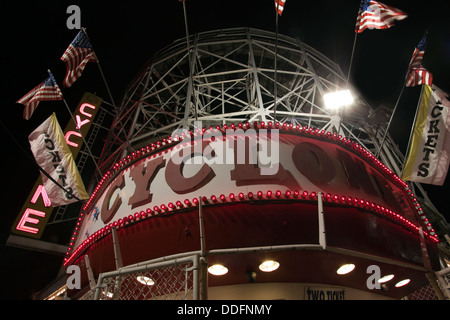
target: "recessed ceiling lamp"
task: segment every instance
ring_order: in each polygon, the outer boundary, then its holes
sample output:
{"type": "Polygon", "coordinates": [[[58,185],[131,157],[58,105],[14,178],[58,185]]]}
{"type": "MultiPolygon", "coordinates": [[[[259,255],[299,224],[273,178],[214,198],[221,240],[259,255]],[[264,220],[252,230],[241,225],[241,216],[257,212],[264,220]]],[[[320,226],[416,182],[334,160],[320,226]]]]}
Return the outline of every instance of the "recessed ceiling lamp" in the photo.
{"type": "Polygon", "coordinates": [[[348,274],[349,273],[355,269],[355,265],[353,264],[344,264],[337,270],[337,274],[342,275],[348,274]]]}
{"type": "Polygon", "coordinates": [[[213,265],[208,268],[208,272],[212,274],[213,275],[225,275],[228,271],[228,270],[225,266],[218,264],[214,264],[216,265],[213,265]]]}
{"type": "Polygon", "coordinates": [[[265,261],[259,265],[259,269],[264,272],[271,272],[276,270],[281,265],[276,261],[270,260],[266,260],[268,261],[265,261]]]}
{"type": "Polygon", "coordinates": [[[400,281],[394,286],[398,288],[399,287],[401,287],[408,284],[410,281],[410,279],[405,279],[400,281]]]}
{"type": "Polygon", "coordinates": [[[149,286],[151,286],[155,284],[154,280],[151,279],[151,278],[144,276],[138,276],[136,280],[142,284],[149,286]]]}
{"type": "Polygon", "coordinates": [[[378,283],[384,283],[389,281],[394,278],[394,275],[393,274],[389,274],[389,275],[384,276],[378,280],[378,283]]]}

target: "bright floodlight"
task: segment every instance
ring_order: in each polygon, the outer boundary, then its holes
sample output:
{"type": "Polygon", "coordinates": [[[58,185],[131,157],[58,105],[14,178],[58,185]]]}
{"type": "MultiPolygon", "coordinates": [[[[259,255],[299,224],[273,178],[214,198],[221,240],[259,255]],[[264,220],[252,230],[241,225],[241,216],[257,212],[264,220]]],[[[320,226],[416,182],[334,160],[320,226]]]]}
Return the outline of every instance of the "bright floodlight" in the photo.
{"type": "Polygon", "coordinates": [[[324,95],[324,99],[325,105],[327,109],[337,109],[344,106],[347,106],[353,103],[354,100],[350,92],[350,90],[341,90],[343,91],[332,92],[324,95]]]}

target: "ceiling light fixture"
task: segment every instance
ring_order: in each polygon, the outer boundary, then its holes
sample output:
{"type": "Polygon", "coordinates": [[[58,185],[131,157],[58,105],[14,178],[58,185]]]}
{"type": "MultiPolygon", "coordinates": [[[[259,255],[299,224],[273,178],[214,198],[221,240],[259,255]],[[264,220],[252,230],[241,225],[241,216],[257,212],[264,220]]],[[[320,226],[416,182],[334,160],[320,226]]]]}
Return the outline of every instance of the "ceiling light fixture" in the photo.
{"type": "Polygon", "coordinates": [[[265,261],[259,265],[259,269],[264,272],[271,272],[276,270],[281,265],[276,261],[270,260],[266,260],[268,261],[265,261]]]}
{"type": "Polygon", "coordinates": [[[151,279],[151,278],[144,276],[139,276],[135,279],[137,279],[137,281],[144,285],[151,286],[155,284],[154,280],[151,279]]]}
{"type": "Polygon", "coordinates": [[[378,283],[384,283],[389,281],[394,278],[394,275],[393,274],[389,274],[389,275],[384,276],[378,280],[378,283]]]}
{"type": "Polygon", "coordinates": [[[407,285],[410,281],[410,279],[406,279],[399,281],[395,286],[396,288],[401,287],[407,285]]]}
{"type": "Polygon", "coordinates": [[[337,270],[337,274],[342,275],[348,274],[349,273],[355,269],[355,265],[353,264],[344,264],[337,270]]]}
{"type": "Polygon", "coordinates": [[[224,274],[228,273],[228,269],[225,266],[218,264],[217,264],[210,266],[208,269],[208,271],[210,274],[219,276],[220,275],[226,275],[224,274]]]}

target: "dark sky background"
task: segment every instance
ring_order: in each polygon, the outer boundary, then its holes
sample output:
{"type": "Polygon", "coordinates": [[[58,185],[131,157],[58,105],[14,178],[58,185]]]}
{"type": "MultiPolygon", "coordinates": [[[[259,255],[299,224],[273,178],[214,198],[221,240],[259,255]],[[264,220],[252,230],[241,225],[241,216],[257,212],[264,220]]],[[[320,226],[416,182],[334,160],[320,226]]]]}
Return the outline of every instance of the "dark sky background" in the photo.
{"type": "MultiPolygon", "coordinates": [[[[23,106],[14,103],[47,77],[47,69],[51,69],[69,105],[74,109],[85,91],[94,93],[110,101],[98,69],[94,63],[88,64],[81,78],[69,89],[61,88],[66,68],[60,58],[79,30],[67,29],[66,20],[71,16],[65,12],[69,5],[76,4],[81,8],[81,21],[91,40],[116,103],[120,104],[125,89],[139,70],[154,53],[185,35],[183,8],[179,0],[149,1],[50,1],[16,2],[3,5],[0,22],[2,31],[1,70],[2,111],[0,119],[19,143],[29,152],[28,135],[55,111],[63,129],[70,118],[63,102],[41,102],[30,120],[22,119],[23,106]]],[[[414,48],[428,29],[428,45],[422,65],[434,75],[434,83],[446,92],[450,92],[450,24],[448,16],[450,5],[448,0],[409,1],[403,0],[386,0],[382,2],[405,11],[410,16],[387,30],[367,30],[358,36],[350,81],[368,103],[374,108],[382,104],[392,108],[401,90],[408,65],[414,48]]],[[[21,281],[5,289],[0,298],[27,298],[55,276],[53,262],[51,267],[44,264],[31,266],[29,261],[18,256],[22,255],[33,256],[30,251],[14,251],[4,246],[11,226],[39,174],[38,170],[4,129],[0,128],[0,135],[4,150],[0,157],[3,170],[3,185],[6,190],[1,196],[4,218],[1,223],[2,256],[0,262],[1,270],[12,273],[21,265],[21,281]],[[32,280],[38,278],[42,280],[37,283],[32,280]]],[[[354,37],[354,28],[360,0],[331,0],[317,1],[287,0],[285,10],[279,21],[279,33],[297,38],[316,49],[338,63],[346,75],[348,70],[354,37]]],[[[235,27],[248,27],[275,31],[275,12],[273,0],[247,0],[235,1],[213,0],[185,0],[190,34],[205,31],[235,27]]],[[[400,146],[401,150],[405,151],[420,92],[420,87],[405,89],[390,131],[400,146]]],[[[439,210],[449,219],[450,206],[448,202],[449,181],[442,187],[428,186],[429,195],[439,210]]]]}

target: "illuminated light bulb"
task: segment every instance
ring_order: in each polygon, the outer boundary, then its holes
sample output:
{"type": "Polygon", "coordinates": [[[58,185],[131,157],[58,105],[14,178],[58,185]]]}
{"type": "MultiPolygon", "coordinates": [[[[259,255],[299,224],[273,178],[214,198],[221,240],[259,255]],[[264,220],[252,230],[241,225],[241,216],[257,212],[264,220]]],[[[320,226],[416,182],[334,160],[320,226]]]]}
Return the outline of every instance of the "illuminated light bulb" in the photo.
{"type": "Polygon", "coordinates": [[[345,264],[338,268],[337,273],[337,274],[342,275],[348,274],[349,273],[355,269],[355,265],[353,264],[345,264]]]}
{"type": "Polygon", "coordinates": [[[259,269],[264,272],[271,272],[276,270],[281,265],[276,261],[270,260],[266,260],[268,261],[265,261],[259,265],[259,269]]]}
{"type": "Polygon", "coordinates": [[[397,288],[407,285],[410,281],[410,279],[406,279],[402,280],[395,284],[396,289],[397,288]]]}
{"type": "Polygon", "coordinates": [[[213,265],[208,268],[208,272],[213,275],[219,276],[221,275],[226,275],[224,274],[228,273],[228,269],[224,266],[219,264],[214,264],[216,265],[213,265]]]}
{"type": "Polygon", "coordinates": [[[155,284],[154,280],[148,277],[144,276],[139,276],[135,279],[137,279],[137,281],[144,285],[151,286],[153,286],[155,284]]]}
{"type": "Polygon", "coordinates": [[[389,275],[384,276],[378,280],[378,283],[384,283],[389,281],[393,279],[394,277],[394,275],[393,274],[389,274],[389,275]]]}

